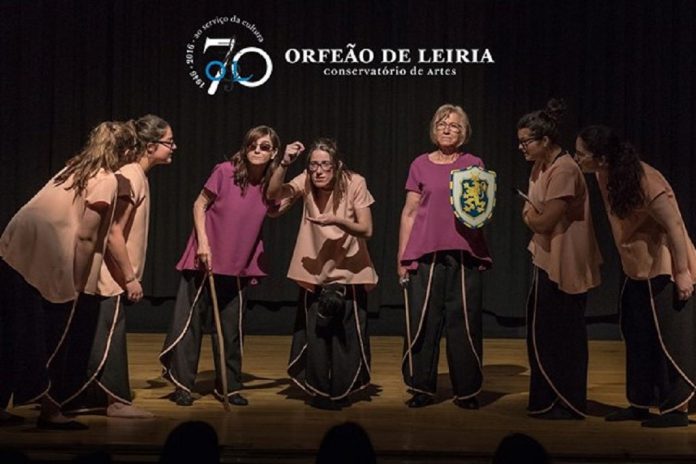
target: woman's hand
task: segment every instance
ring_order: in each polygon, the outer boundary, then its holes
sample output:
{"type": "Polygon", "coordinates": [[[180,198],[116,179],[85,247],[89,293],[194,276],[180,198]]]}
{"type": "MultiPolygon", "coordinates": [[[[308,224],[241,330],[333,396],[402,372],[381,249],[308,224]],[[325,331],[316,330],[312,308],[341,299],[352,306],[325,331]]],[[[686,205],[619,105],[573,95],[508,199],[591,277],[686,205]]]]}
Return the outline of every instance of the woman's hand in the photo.
{"type": "Polygon", "coordinates": [[[400,264],[398,265],[397,266],[397,272],[400,284],[403,285],[403,283],[408,281],[409,276],[409,272],[408,268],[400,264]]]}
{"type": "Polygon", "coordinates": [[[305,149],[304,145],[300,141],[296,141],[291,143],[286,146],[283,158],[281,161],[281,165],[286,167],[287,166],[294,162],[305,149]]]}
{"type": "Polygon", "coordinates": [[[126,283],[125,288],[127,297],[130,301],[135,303],[141,300],[143,296],[143,290],[141,284],[137,278],[131,278],[133,279],[126,283]]]}
{"type": "Polygon", "coordinates": [[[691,274],[688,269],[682,272],[678,272],[674,277],[674,281],[676,288],[678,300],[686,300],[690,298],[693,294],[694,288],[693,280],[691,274]]]}
{"type": "Polygon", "coordinates": [[[212,271],[212,255],[209,246],[205,244],[199,244],[196,256],[197,261],[199,266],[208,271],[212,271]]]}

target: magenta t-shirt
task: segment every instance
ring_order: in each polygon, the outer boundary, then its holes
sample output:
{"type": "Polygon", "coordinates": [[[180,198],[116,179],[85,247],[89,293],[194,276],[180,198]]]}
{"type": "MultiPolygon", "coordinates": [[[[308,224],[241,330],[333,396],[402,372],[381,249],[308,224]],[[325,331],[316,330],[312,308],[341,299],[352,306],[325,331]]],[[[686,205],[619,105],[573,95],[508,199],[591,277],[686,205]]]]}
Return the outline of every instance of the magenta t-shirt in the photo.
{"type": "MultiPolygon", "coordinates": [[[[244,197],[239,186],[234,183],[234,169],[230,161],[226,161],[215,166],[204,187],[216,196],[205,213],[206,232],[212,254],[213,272],[216,274],[245,277],[259,277],[267,275],[263,261],[264,249],[261,234],[263,222],[270,207],[263,199],[262,185],[248,185],[244,197]]],[[[179,270],[196,270],[197,237],[194,229],[190,236],[185,250],[176,267],[179,270]]]]}
{"type": "Polygon", "coordinates": [[[402,257],[402,265],[415,269],[417,259],[427,254],[438,251],[451,250],[462,250],[485,267],[491,267],[492,261],[481,229],[469,229],[458,221],[451,206],[449,184],[451,171],[474,166],[484,167],[483,160],[471,154],[462,154],[452,164],[437,164],[431,161],[427,153],[417,157],[411,164],[405,189],[421,194],[421,199],[410,235],[402,257]]]}

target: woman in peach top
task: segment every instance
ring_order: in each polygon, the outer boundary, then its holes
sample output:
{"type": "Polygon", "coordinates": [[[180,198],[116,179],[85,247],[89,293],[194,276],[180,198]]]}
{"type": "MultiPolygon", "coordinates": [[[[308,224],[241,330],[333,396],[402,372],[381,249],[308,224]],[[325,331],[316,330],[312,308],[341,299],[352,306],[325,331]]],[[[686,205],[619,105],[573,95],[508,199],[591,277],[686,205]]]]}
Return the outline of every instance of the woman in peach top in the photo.
{"type": "Polygon", "coordinates": [[[304,148],[296,141],[297,151],[286,150],[286,155],[271,177],[267,194],[270,199],[285,199],[282,209],[299,198],[304,200],[304,212],[288,274],[301,288],[288,372],[294,382],[312,396],[309,404],[320,409],[337,409],[349,403],[348,395],[370,384],[370,353],[367,332],[366,292],[377,283],[377,276],[368,251],[366,241],[372,235],[372,221],[370,206],[374,202],[363,177],[349,170],[340,159],[336,143],[330,139],[317,139],[310,148],[305,171],[287,183],[283,183],[287,167],[304,148]]]}
{"type": "Polygon", "coordinates": [[[626,279],[621,294],[621,328],[626,345],[626,385],[629,407],[612,413],[605,418],[609,421],[640,420],[645,427],[671,427],[688,425],[687,407],[696,390],[696,337],[693,301],[688,301],[693,293],[696,280],[696,250],[686,230],[674,193],[665,178],[651,166],[641,161],[633,147],[621,141],[613,130],[604,126],[591,126],[582,130],[576,139],[576,157],[583,171],[595,173],[604,202],[626,279]],[[648,409],[653,405],[659,408],[660,416],[651,416],[648,409]]]}
{"type": "Polygon", "coordinates": [[[588,289],[599,286],[601,257],[595,237],[584,176],[572,157],[559,145],[558,121],[566,107],[560,100],[550,100],[545,109],[526,114],[519,120],[517,133],[520,149],[526,160],[534,162],[529,182],[529,201],[523,209],[523,220],[534,234],[528,248],[531,253],[534,266],[534,279],[529,295],[527,311],[527,344],[531,375],[528,410],[531,417],[542,419],[583,419],[586,412],[586,387],[588,356],[587,334],[584,316],[588,289]]]}
{"type": "Polygon", "coordinates": [[[0,425],[21,422],[20,418],[4,411],[11,396],[15,405],[41,400],[41,411],[38,421],[39,428],[67,430],[86,429],[85,425],[67,419],[61,414],[57,403],[48,393],[50,382],[46,366],[49,352],[46,317],[73,301],[86,284],[95,253],[103,251],[104,239],[110,227],[117,187],[114,171],[133,156],[136,138],[133,128],[121,123],[104,122],[91,131],[89,140],[80,153],[69,160],[66,167],[45,185],[34,197],[15,214],[0,238],[0,280],[4,283],[0,289],[0,367],[0,425]]]}
{"type": "Polygon", "coordinates": [[[143,274],[147,245],[150,203],[149,185],[147,174],[154,166],[171,163],[173,152],[176,148],[171,127],[166,121],[156,115],[147,115],[127,123],[136,131],[139,143],[134,161],[121,167],[117,173],[118,193],[113,223],[109,231],[104,259],[98,253],[87,284],[69,318],[58,346],[49,365],[53,381],[50,395],[61,404],[64,411],[104,411],[108,417],[135,418],[153,417],[151,413],[133,406],[128,371],[125,311],[123,305],[123,297],[136,303],[144,296],[140,280],[143,274]]]}

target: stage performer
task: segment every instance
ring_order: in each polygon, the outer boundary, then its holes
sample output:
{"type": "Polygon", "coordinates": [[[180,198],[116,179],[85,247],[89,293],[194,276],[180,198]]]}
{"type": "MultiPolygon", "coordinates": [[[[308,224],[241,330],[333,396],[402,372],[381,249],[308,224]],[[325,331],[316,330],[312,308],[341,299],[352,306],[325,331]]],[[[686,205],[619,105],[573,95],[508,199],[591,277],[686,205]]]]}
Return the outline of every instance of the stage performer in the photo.
{"type": "Polygon", "coordinates": [[[541,419],[582,419],[586,416],[588,351],[585,312],[588,290],[599,285],[602,258],[597,244],[593,226],[586,183],[582,172],[569,153],[560,146],[559,122],[567,108],[561,100],[551,99],[545,109],[525,114],[517,124],[518,147],[527,161],[534,162],[529,180],[528,199],[522,211],[523,221],[533,233],[528,249],[532,255],[533,279],[527,303],[527,347],[530,367],[529,416],[541,419]]]}
{"type": "Polygon", "coordinates": [[[684,224],[674,192],[662,174],[651,166],[641,161],[636,151],[630,144],[623,142],[613,130],[605,126],[591,126],[582,130],[576,140],[576,159],[584,171],[595,173],[626,278],[623,285],[620,300],[620,324],[626,347],[626,388],[629,407],[612,413],[605,418],[609,421],[638,420],[646,427],[671,427],[688,425],[687,407],[696,390],[696,347],[695,306],[692,297],[696,280],[696,251],[684,224]],[[659,408],[660,416],[651,416],[648,409],[653,406],[659,408]]]}
{"type": "Polygon", "coordinates": [[[481,272],[493,264],[481,229],[470,229],[458,221],[451,208],[449,184],[451,171],[473,166],[484,167],[483,160],[461,149],[470,139],[471,127],[468,116],[460,106],[445,104],[437,109],[430,122],[430,137],[436,148],[431,152],[420,155],[411,164],[406,185],[406,200],[401,214],[397,268],[400,281],[406,287],[407,331],[402,366],[403,378],[411,397],[407,402],[408,407],[417,408],[432,404],[435,399],[440,340],[444,331],[447,341],[447,357],[455,405],[465,409],[479,408],[477,397],[482,385],[482,311],[481,272]]]}
{"type": "Polygon", "coordinates": [[[0,272],[3,284],[0,288],[0,381],[0,423],[9,424],[20,422],[20,418],[5,411],[11,396],[15,405],[39,401],[42,408],[36,425],[43,429],[74,430],[87,429],[86,425],[66,418],[60,411],[58,402],[49,395],[50,381],[46,366],[52,346],[50,332],[60,333],[63,327],[52,327],[56,315],[66,314],[79,293],[85,288],[91,265],[99,264],[94,259],[95,252],[101,255],[112,219],[117,190],[116,170],[133,156],[136,145],[136,135],[132,127],[124,123],[103,122],[93,129],[84,148],[26,204],[11,219],[0,239],[0,272]]]}
{"type": "Polygon", "coordinates": [[[80,295],[76,306],[69,318],[59,345],[51,359],[49,367],[53,383],[50,395],[59,402],[64,411],[83,412],[102,410],[110,417],[133,418],[150,418],[152,414],[133,405],[128,372],[125,311],[123,305],[124,297],[135,303],[143,297],[141,281],[146,256],[150,203],[149,185],[147,174],[154,166],[171,163],[176,145],[171,127],[166,121],[156,115],[145,115],[137,120],[126,123],[135,129],[138,139],[138,148],[133,161],[121,167],[116,174],[118,185],[118,197],[113,222],[108,235],[106,253],[92,268],[92,273],[84,290],[80,295]]]}
{"type": "Polygon", "coordinates": [[[376,285],[378,278],[370,257],[366,240],[372,236],[372,219],[370,207],[374,200],[367,187],[364,177],[348,169],[341,159],[336,142],[327,138],[318,138],[308,150],[306,170],[287,183],[283,183],[288,165],[294,161],[301,150],[288,152],[271,177],[268,192],[268,199],[284,200],[281,209],[301,198],[303,202],[303,215],[288,273],[288,277],[300,286],[297,315],[294,329],[288,373],[294,382],[311,396],[308,404],[319,409],[335,410],[350,404],[350,394],[368,386],[370,381],[370,350],[367,329],[367,291],[376,285]]]}
{"type": "Polygon", "coordinates": [[[265,195],[272,163],[276,156],[280,142],[275,130],[267,126],[258,126],[249,130],[245,135],[240,149],[227,160],[216,165],[193,205],[194,227],[184,252],[177,265],[181,278],[172,321],[160,357],[165,376],[177,388],[170,398],[179,406],[189,406],[194,402],[192,394],[198,366],[203,328],[211,319],[212,303],[207,274],[213,274],[219,304],[226,360],[224,368],[219,365],[219,359],[217,334],[213,333],[213,344],[216,378],[214,395],[223,400],[222,375],[226,375],[229,403],[243,407],[249,402],[242,394],[243,320],[246,309],[245,289],[267,274],[263,260],[264,248],[261,233],[265,216],[274,214],[275,204],[266,200],[265,195]]]}

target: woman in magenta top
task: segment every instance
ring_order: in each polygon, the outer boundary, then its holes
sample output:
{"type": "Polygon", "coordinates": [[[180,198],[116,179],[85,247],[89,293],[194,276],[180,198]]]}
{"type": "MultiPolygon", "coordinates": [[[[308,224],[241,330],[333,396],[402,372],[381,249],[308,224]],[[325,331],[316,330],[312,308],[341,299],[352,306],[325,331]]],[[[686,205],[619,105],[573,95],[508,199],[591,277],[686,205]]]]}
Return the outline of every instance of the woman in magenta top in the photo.
{"type": "MultiPolygon", "coordinates": [[[[172,322],[160,357],[165,377],[175,384],[176,388],[171,400],[182,406],[192,405],[193,399],[191,393],[195,380],[200,352],[202,327],[211,308],[206,279],[207,273],[213,272],[220,308],[226,358],[224,374],[227,378],[229,402],[240,407],[249,403],[241,394],[242,330],[246,302],[243,291],[258,278],[266,275],[263,259],[264,250],[261,232],[264,220],[274,206],[265,200],[265,191],[270,171],[271,161],[277,153],[280,142],[276,132],[268,126],[259,126],[247,131],[241,148],[229,160],[217,165],[195,202],[193,207],[194,229],[177,267],[182,275],[172,322]]],[[[216,372],[216,396],[221,397],[221,370],[218,364],[217,344],[213,343],[216,372]]]]}
{"type": "Polygon", "coordinates": [[[492,263],[482,231],[465,227],[456,218],[451,207],[449,185],[451,171],[476,166],[483,168],[482,159],[462,151],[461,146],[470,139],[471,128],[467,114],[458,106],[447,104],[438,108],[431,121],[430,128],[431,139],[436,146],[434,151],[419,156],[412,162],[406,184],[407,195],[401,218],[398,259],[398,272],[400,280],[407,290],[407,302],[410,334],[406,338],[402,367],[404,380],[412,397],[406,404],[410,407],[422,407],[433,403],[435,398],[440,338],[445,331],[447,340],[447,356],[456,406],[468,409],[478,409],[477,395],[482,386],[482,349],[481,288],[480,271],[489,268],[492,263]]]}

